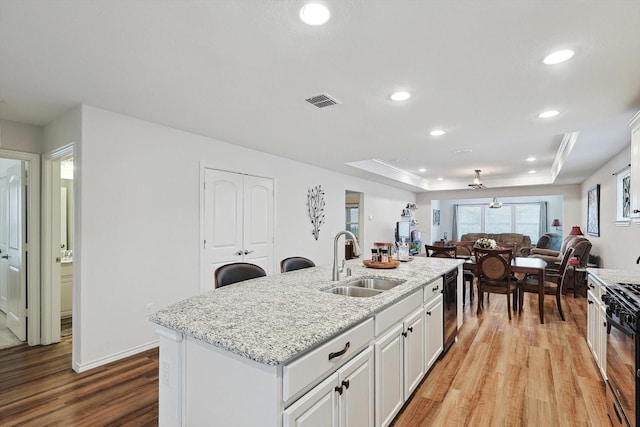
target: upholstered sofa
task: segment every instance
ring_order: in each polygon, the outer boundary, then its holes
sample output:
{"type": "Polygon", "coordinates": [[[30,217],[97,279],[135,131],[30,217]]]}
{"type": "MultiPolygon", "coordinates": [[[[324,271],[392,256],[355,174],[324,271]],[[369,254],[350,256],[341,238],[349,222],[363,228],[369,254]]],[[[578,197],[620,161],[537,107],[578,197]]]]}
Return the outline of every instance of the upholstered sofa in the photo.
{"type": "MultiPolygon", "coordinates": [[[[498,233],[494,234],[488,233],[469,233],[461,236],[460,241],[463,242],[474,242],[480,238],[486,238],[495,240],[498,246],[503,246],[507,247],[515,244],[514,256],[526,256],[531,247],[531,240],[529,236],[517,233],[498,233]]],[[[472,250],[473,244],[470,245],[466,244],[464,249],[472,250]]],[[[455,245],[459,247],[463,245],[455,245]]],[[[459,249],[459,254],[462,249],[459,249]]]]}

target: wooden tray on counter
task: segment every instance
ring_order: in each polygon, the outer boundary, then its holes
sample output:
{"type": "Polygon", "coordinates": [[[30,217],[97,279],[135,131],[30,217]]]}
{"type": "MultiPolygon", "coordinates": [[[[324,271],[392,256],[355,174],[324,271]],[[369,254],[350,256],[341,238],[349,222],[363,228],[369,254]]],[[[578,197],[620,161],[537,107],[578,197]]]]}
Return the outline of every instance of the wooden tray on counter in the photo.
{"type": "Polygon", "coordinates": [[[390,269],[398,267],[400,265],[400,261],[396,260],[393,260],[387,263],[377,262],[373,262],[370,260],[366,260],[367,259],[363,260],[363,262],[366,267],[380,269],[390,269]]]}

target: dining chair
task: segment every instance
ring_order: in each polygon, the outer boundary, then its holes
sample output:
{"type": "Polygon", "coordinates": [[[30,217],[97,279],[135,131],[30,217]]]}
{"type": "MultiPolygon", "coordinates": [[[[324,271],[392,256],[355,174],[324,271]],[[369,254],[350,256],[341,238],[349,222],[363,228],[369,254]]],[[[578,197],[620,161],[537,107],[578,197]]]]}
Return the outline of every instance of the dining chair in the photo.
{"type": "MultiPolygon", "coordinates": [[[[565,322],[565,317],[563,311],[561,301],[561,295],[566,282],[569,280],[568,268],[570,260],[574,252],[574,248],[568,248],[565,252],[558,270],[550,271],[545,271],[544,295],[555,295],[558,309],[561,319],[565,322]]],[[[539,289],[539,285],[537,277],[528,275],[523,279],[517,282],[519,298],[519,311],[522,312],[524,294],[525,292],[538,294],[540,299],[539,289]]]]}
{"type": "Polygon", "coordinates": [[[478,291],[478,303],[477,314],[481,313],[483,305],[483,298],[484,292],[491,293],[505,294],[507,297],[507,304],[509,320],[511,320],[511,296],[516,292],[516,286],[511,273],[511,262],[513,258],[513,251],[510,249],[490,249],[474,248],[474,254],[476,261],[476,272],[478,291]]]}
{"type": "Polygon", "coordinates": [[[456,246],[435,246],[425,245],[425,249],[427,257],[456,258],[456,246]]]}
{"type": "Polygon", "coordinates": [[[283,259],[280,263],[281,271],[282,273],[297,270],[306,268],[315,267],[315,263],[309,259],[304,257],[291,257],[283,259]]]}
{"type": "Polygon", "coordinates": [[[218,288],[254,278],[262,277],[266,276],[266,272],[260,267],[254,264],[243,262],[239,262],[235,263],[227,264],[216,269],[214,273],[214,284],[215,288],[218,288]]]}

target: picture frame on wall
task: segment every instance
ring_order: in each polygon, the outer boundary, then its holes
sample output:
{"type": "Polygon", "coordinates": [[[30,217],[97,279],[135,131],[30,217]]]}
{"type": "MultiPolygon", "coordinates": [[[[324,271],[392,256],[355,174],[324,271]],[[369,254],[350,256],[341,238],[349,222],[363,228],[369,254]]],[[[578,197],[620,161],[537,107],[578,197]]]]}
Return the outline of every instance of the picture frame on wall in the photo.
{"type": "Polygon", "coordinates": [[[434,209],[433,212],[433,225],[435,225],[439,226],[440,224],[440,210],[438,209],[434,209]]]}
{"type": "Polygon", "coordinates": [[[596,237],[600,236],[599,224],[600,204],[600,186],[599,184],[595,186],[588,190],[587,195],[587,234],[596,237]]]}

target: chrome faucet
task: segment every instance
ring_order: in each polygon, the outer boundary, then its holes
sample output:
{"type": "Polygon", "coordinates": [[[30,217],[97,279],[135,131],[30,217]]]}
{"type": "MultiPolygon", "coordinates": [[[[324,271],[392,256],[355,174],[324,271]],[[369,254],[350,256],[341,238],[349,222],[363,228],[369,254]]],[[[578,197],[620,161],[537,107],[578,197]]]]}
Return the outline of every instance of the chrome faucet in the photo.
{"type": "Polygon", "coordinates": [[[337,233],[334,239],[333,258],[332,281],[336,281],[339,280],[339,276],[340,270],[338,264],[338,240],[341,235],[346,235],[350,236],[354,243],[353,255],[357,257],[361,255],[361,251],[357,240],[354,234],[347,230],[342,230],[337,233]]]}

